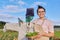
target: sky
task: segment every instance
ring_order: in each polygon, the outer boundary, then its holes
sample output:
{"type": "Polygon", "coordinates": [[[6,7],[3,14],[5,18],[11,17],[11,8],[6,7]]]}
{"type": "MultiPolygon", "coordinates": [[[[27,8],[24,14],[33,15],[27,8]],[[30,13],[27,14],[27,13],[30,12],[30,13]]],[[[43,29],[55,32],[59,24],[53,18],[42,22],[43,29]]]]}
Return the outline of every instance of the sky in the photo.
{"type": "Polygon", "coordinates": [[[18,21],[18,17],[25,22],[26,18],[25,19],[26,15],[25,17],[26,13],[26,9],[29,8],[34,8],[34,19],[37,18],[38,18],[36,10],[37,10],[37,5],[39,5],[43,6],[46,10],[46,18],[47,18],[53,21],[58,24],[60,24],[60,0],[0,0],[0,21],[10,22],[15,23],[19,22],[18,21]]]}

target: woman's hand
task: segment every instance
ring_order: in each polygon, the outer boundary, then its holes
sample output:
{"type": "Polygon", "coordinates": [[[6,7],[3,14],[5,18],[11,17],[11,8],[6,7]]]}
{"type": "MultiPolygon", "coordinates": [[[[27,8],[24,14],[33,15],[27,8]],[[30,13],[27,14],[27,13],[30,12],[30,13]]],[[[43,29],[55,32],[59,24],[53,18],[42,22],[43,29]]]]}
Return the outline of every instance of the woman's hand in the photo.
{"type": "Polygon", "coordinates": [[[32,38],[37,39],[41,37],[43,35],[39,34],[37,35],[32,37],[32,38]]]}

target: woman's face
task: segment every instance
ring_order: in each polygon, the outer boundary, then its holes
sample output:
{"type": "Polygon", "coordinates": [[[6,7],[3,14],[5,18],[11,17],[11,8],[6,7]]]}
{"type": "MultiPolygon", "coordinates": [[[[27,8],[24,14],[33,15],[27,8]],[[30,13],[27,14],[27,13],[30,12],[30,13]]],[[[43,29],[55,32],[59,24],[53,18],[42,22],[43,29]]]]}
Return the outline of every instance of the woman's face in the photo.
{"type": "Polygon", "coordinates": [[[43,8],[39,8],[41,9],[38,9],[38,16],[41,18],[45,17],[45,12],[43,8]]]}

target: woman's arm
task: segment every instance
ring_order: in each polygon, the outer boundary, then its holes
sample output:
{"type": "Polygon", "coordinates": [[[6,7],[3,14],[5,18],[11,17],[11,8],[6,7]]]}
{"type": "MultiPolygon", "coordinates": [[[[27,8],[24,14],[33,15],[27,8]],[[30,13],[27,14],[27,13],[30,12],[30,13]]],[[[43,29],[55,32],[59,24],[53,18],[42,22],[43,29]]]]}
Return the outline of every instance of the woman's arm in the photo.
{"type": "Polygon", "coordinates": [[[39,38],[43,36],[47,37],[51,38],[49,37],[54,37],[54,32],[50,33],[52,32],[47,33],[45,32],[41,34],[39,34],[34,38],[39,38]]]}
{"type": "Polygon", "coordinates": [[[43,34],[42,32],[42,36],[50,37],[54,37],[54,32],[50,32],[48,33],[44,32],[43,34]]]}

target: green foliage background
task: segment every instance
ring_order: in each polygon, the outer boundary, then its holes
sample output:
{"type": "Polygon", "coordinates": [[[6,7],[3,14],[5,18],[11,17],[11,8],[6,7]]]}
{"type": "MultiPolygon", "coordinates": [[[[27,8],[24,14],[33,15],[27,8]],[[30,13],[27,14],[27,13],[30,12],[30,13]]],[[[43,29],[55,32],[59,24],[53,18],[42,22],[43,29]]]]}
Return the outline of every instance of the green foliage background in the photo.
{"type": "Polygon", "coordinates": [[[0,29],[3,29],[5,24],[6,24],[6,22],[0,21],[0,29]]]}
{"type": "Polygon", "coordinates": [[[18,32],[14,31],[7,30],[9,31],[3,32],[1,29],[0,32],[0,40],[17,40],[18,38],[18,32]]]}

